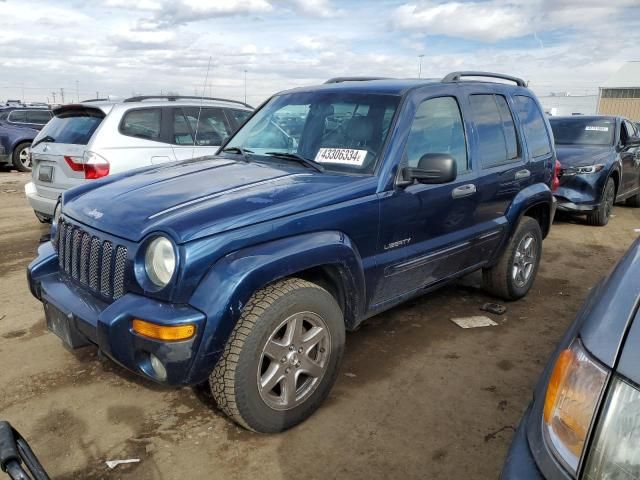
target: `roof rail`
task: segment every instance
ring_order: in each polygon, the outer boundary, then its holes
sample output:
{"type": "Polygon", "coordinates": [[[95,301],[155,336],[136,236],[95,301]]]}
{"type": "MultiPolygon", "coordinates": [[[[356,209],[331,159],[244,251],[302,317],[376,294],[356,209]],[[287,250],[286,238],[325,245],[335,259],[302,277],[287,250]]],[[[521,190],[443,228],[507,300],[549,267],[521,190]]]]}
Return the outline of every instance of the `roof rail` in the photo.
{"type": "Polygon", "coordinates": [[[110,101],[110,99],[108,98],[94,98],[92,99],[86,99],[79,102],[81,103],[85,103],[101,101],[110,101]]]}
{"type": "Polygon", "coordinates": [[[124,102],[137,102],[145,100],[154,99],[165,99],[169,101],[173,101],[185,99],[196,100],[218,101],[225,102],[233,103],[237,104],[253,109],[253,107],[245,103],[240,101],[222,98],[212,97],[191,96],[171,95],[149,95],[145,96],[136,96],[125,99],[124,102]]]}
{"type": "Polygon", "coordinates": [[[503,74],[489,72],[475,71],[458,71],[450,73],[443,78],[441,82],[457,82],[462,80],[462,77],[484,77],[500,79],[510,81],[521,87],[527,87],[526,83],[523,79],[516,77],[503,74]]]}
{"type": "Polygon", "coordinates": [[[325,84],[340,83],[351,81],[362,81],[379,80],[383,80],[390,79],[387,77],[376,77],[356,76],[351,77],[335,77],[328,80],[324,82],[325,84]]]}

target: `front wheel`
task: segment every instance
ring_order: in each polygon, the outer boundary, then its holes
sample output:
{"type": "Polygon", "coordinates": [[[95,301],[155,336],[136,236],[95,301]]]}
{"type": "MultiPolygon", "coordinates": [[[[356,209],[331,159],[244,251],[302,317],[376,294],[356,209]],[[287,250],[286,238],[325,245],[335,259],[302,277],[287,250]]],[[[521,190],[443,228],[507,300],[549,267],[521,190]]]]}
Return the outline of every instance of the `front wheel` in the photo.
{"type": "Polygon", "coordinates": [[[210,385],[213,396],[219,408],[236,422],[248,429],[264,433],[280,432],[297,425],[314,413],[328,395],[336,379],[344,351],[345,331],[342,311],[333,296],[317,285],[301,279],[291,278],[270,285],[256,292],[248,302],[226,345],[224,352],[210,377],[210,385]]]}
{"type": "Polygon", "coordinates": [[[490,268],[483,269],[483,286],[488,293],[507,300],[515,300],[523,297],[527,294],[534,282],[540,262],[542,250],[542,235],[539,223],[532,217],[523,217],[518,226],[506,249],[502,254],[497,264],[490,268]]]}
{"type": "Polygon", "coordinates": [[[613,178],[608,178],[605,187],[600,205],[592,212],[587,215],[587,221],[590,225],[599,226],[603,226],[607,225],[615,202],[615,183],[613,178]]]}

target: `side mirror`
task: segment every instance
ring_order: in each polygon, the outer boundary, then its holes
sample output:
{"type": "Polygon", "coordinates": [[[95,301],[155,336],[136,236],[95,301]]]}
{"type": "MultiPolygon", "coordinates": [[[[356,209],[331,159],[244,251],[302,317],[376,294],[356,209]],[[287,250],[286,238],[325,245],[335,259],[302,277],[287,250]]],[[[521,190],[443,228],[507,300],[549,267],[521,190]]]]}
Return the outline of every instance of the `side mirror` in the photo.
{"type": "Polygon", "coordinates": [[[427,153],[421,157],[416,168],[410,167],[403,168],[402,175],[401,186],[412,185],[415,181],[426,184],[440,184],[452,182],[457,178],[457,164],[455,160],[451,155],[444,153],[427,153]]]}
{"type": "Polygon", "coordinates": [[[628,137],[626,142],[625,145],[626,146],[631,147],[640,146],[640,137],[638,136],[633,135],[628,137]]]}

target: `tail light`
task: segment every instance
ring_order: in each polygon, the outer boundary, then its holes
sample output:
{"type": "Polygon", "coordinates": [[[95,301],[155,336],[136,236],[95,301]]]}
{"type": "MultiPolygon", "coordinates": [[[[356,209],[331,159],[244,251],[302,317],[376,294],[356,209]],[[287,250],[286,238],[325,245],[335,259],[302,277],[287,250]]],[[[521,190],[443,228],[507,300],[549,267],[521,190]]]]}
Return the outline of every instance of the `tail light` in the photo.
{"type": "Polygon", "coordinates": [[[99,155],[91,151],[87,151],[82,158],[69,156],[64,156],[64,158],[69,167],[75,172],[84,172],[84,179],[98,179],[108,175],[110,170],[110,165],[108,161],[99,155]]]}
{"type": "Polygon", "coordinates": [[[554,192],[559,188],[560,184],[560,179],[559,181],[561,170],[561,165],[559,161],[555,159],[555,161],[552,184],[551,188],[552,192],[554,192]]]}

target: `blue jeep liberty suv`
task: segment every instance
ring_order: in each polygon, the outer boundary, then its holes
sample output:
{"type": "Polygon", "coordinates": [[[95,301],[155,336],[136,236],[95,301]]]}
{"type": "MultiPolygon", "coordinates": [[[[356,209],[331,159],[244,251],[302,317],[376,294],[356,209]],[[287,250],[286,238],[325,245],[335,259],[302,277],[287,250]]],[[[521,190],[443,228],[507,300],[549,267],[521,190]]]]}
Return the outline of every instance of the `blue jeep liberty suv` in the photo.
{"type": "Polygon", "coordinates": [[[532,286],[554,214],[555,153],[550,128],[537,99],[520,78],[484,72],[454,72],[441,80],[337,79],[323,85],[284,91],[266,101],[215,156],[145,168],[109,177],[65,191],[56,210],[51,241],[43,244],[27,271],[31,292],[43,302],[47,326],[71,348],[93,344],[120,365],[145,377],[169,385],[193,385],[208,382],[217,405],[238,424],[258,432],[287,430],[310,416],[326,398],[337,377],[345,345],[345,330],[354,330],[365,319],[480,268],[487,292],[511,301],[524,296],[532,286]]]}

